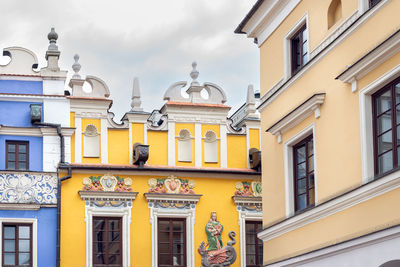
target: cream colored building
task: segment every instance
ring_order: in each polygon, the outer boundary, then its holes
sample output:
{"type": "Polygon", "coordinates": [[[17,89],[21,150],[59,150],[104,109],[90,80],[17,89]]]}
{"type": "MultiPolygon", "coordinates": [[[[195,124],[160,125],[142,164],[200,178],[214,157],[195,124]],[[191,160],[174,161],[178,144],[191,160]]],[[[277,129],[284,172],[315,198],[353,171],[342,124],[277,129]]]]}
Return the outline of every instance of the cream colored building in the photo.
{"type": "Polygon", "coordinates": [[[261,130],[263,197],[263,229],[257,236],[264,241],[264,266],[327,266],[376,267],[400,266],[400,105],[400,0],[258,0],[254,6],[235,31],[254,39],[260,50],[261,101],[258,109],[261,114],[261,130]]]}

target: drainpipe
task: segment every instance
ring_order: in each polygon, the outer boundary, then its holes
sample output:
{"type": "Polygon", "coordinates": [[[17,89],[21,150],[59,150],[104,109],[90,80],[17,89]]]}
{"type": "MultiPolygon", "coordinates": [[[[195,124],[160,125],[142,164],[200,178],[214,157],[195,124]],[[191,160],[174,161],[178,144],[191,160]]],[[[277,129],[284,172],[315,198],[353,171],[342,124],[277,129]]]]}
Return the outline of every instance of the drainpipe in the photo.
{"type": "Polygon", "coordinates": [[[51,127],[56,129],[58,134],[60,138],[60,159],[59,166],[68,166],[68,172],[67,176],[59,177],[59,168],[57,168],[57,218],[56,251],[56,267],[60,267],[60,251],[61,221],[61,182],[70,178],[72,172],[71,168],[68,163],[65,162],[65,148],[64,137],[61,130],[61,124],[48,123],[38,122],[33,122],[34,125],[51,127]]]}

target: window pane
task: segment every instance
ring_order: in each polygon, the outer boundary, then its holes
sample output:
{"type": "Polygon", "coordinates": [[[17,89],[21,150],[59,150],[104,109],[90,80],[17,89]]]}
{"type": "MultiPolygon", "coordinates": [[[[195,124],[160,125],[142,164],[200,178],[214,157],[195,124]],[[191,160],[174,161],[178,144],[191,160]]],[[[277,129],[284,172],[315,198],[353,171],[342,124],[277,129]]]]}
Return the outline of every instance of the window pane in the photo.
{"type": "Polygon", "coordinates": [[[255,246],[253,245],[246,245],[246,254],[254,254],[256,253],[255,248],[255,246]]]}
{"type": "Polygon", "coordinates": [[[255,230],[255,224],[247,223],[246,226],[246,233],[254,234],[256,233],[255,230]]]}
{"type": "Polygon", "coordinates": [[[306,194],[302,194],[304,195],[299,195],[297,198],[297,205],[298,209],[296,210],[301,210],[307,207],[307,198],[306,194]]]}
{"type": "Polygon", "coordinates": [[[249,244],[255,244],[255,235],[251,234],[252,235],[246,235],[246,243],[249,244]]]}
{"type": "Polygon", "coordinates": [[[256,263],[256,255],[246,255],[246,264],[251,265],[255,265],[256,263]]]}
{"type": "Polygon", "coordinates": [[[183,234],[181,233],[175,233],[174,231],[173,236],[173,243],[182,243],[184,242],[183,238],[183,234]]]}
{"type": "Polygon", "coordinates": [[[168,254],[160,254],[159,252],[159,264],[171,264],[170,259],[170,255],[168,254]]]}
{"type": "Polygon", "coordinates": [[[106,253],[106,243],[104,242],[95,242],[94,245],[94,250],[96,254],[106,253]]]}
{"type": "Polygon", "coordinates": [[[159,236],[158,237],[160,242],[169,242],[169,233],[167,232],[159,232],[159,236]]]}
{"type": "Polygon", "coordinates": [[[8,152],[15,152],[16,150],[16,145],[14,144],[8,144],[8,152]]]}
{"type": "Polygon", "coordinates": [[[4,240],[4,251],[7,252],[15,252],[15,240],[4,240]]]}
{"type": "Polygon", "coordinates": [[[16,159],[16,154],[14,153],[8,153],[8,160],[11,161],[15,161],[16,159]]]}
{"type": "Polygon", "coordinates": [[[111,255],[109,256],[109,260],[108,264],[120,264],[122,262],[121,259],[121,255],[111,255]]]}
{"type": "Polygon", "coordinates": [[[309,162],[308,169],[309,167],[308,171],[311,172],[314,170],[314,157],[312,156],[308,158],[309,162]]]}
{"type": "Polygon", "coordinates": [[[27,162],[19,162],[18,166],[18,170],[27,170],[26,163],[27,162]]]}
{"type": "Polygon", "coordinates": [[[103,219],[96,219],[98,218],[94,219],[94,230],[105,230],[105,220],[103,219]]]}
{"type": "Polygon", "coordinates": [[[395,92],[396,100],[396,104],[399,104],[400,102],[400,83],[399,83],[395,85],[395,92]]]}
{"type": "Polygon", "coordinates": [[[14,170],[15,170],[15,162],[10,161],[12,162],[9,161],[7,165],[8,165],[7,168],[7,169],[14,170]]]}
{"type": "Polygon", "coordinates": [[[176,232],[182,232],[183,230],[183,222],[181,221],[173,221],[173,231],[176,232]]]}
{"type": "Polygon", "coordinates": [[[183,244],[174,244],[173,247],[173,254],[182,254],[184,253],[184,249],[183,244]]]}
{"type": "Polygon", "coordinates": [[[173,265],[176,266],[183,266],[184,261],[184,257],[183,256],[185,255],[180,254],[182,255],[174,255],[173,258],[173,265]]]}
{"type": "Polygon", "coordinates": [[[21,154],[21,152],[18,156],[18,160],[21,161],[26,161],[26,154],[21,154]]]}
{"type": "Polygon", "coordinates": [[[169,242],[168,244],[166,243],[164,244],[159,244],[158,249],[159,253],[169,253],[169,242]]]}
{"type": "Polygon", "coordinates": [[[313,188],[309,190],[309,205],[313,205],[315,202],[315,191],[314,193],[315,189],[313,188]]]}
{"type": "Polygon", "coordinates": [[[15,265],[15,253],[6,253],[2,254],[4,255],[4,264],[7,265],[15,265]]]}
{"type": "Polygon", "coordinates": [[[120,232],[115,232],[115,231],[113,232],[109,232],[109,241],[119,241],[120,237],[120,232]]]}
{"type": "Polygon", "coordinates": [[[4,238],[9,239],[15,239],[15,227],[13,226],[4,226],[4,238]]]}
{"type": "Polygon", "coordinates": [[[94,241],[105,241],[105,231],[97,231],[99,232],[94,232],[94,241]]]}
{"type": "Polygon", "coordinates": [[[297,186],[298,186],[297,190],[298,194],[304,194],[306,191],[306,178],[305,178],[298,180],[298,184],[297,186]]]}
{"type": "Polygon", "coordinates": [[[21,153],[26,153],[26,145],[19,145],[18,147],[18,151],[21,153]]]}
{"type": "Polygon", "coordinates": [[[158,226],[159,230],[165,232],[169,231],[169,221],[167,221],[159,220],[158,222],[158,226]]]}
{"type": "Polygon", "coordinates": [[[379,173],[383,173],[392,169],[393,169],[393,155],[392,151],[390,151],[378,157],[378,167],[379,173]]]}
{"type": "Polygon", "coordinates": [[[310,174],[308,178],[309,178],[308,184],[309,188],[313,188],[314,186],[314,182],[315,184],[314,179],[314,174],[312,174],[314,173],[310,174]]]}
{"type": "Polygon", "coordinates": [[[121,253],[120,248],[120,243],[118,242],[110,242],[109,245],[109,254],[119,254],[121,253]]]}
{"type": "Polygon", "coordinates": [[[378,154],[380,154],[384,152],[392,149],[392,131],[388,131],[388,132],[379,137],[378,138],[378,154]]]}
{"type": "Polygon", "coordinates": [[[28,253],[19,253],[19,265],[29,265],[30,261],[30,254],[28,253]]]}
{"type": "Polygon", "coordinates": [[[306,176],[306,163],[304,162],[298,165],[297,166],[297,177],[298,179],[302,178],[306,176]]]}
{"type": "Polygon", "coordinates": [[[119,220],[109,220],[109,229],[107,230],[112,231],[119,231],[119,220]]]}
{"type": "Polygon", "coordinates": [[[391,110],[388,111],[384,113],[384,114],[377,118],[377,125],[378,135],[390,129],[391,129],[392,125],[391,116],[391,110]]]}
{"type": "Polygon", "coordinates": [[[30,240],[19,240],[19,251],[24,252],[30,252],[30,240]]]}
{"type": "Polygon", "coordinates": [[[307,28],[304,28],[303,32],[302,33],[303,42],[307,41],[307,36],[308,32],[307,28]]]}
{"type": "Polygon", "coordinates": [[[97,264],[103,264],[107,263],[105,261],[105,254],[95,254],[94,259],[94,263],[97,264]]]}
{"type": "Polygon", "coordinates": [[[30,227],[28,226],[19,226],[19,238],[30,238],[30,227]]]}
{"type": "Polygon", "coordinates": [[[300,163],[305,161],[305,146],[301,146],[303,147],[299,147],[296,151],[297,157],[297,163],[300,163]]]}
{"type": "Polygon", "coordinates": [[[378,115],[390,109],[391,107],[391,91],[389,90],[383,94],[376,98],[377,115],[378,115]]]}

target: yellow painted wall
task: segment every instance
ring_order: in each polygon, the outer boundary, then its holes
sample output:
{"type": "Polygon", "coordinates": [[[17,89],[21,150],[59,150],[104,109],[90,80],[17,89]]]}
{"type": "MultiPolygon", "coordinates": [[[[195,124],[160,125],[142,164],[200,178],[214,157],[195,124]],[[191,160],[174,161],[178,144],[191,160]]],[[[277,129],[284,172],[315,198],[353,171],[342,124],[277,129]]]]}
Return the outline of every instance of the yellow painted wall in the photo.
{"type": "Polygon", "coordinates": [[[189,131],[192,138],[192,161],[190,162],[182,162],[178,161],[178,138],[175,138],[175,152],[176,166],[195,166],[195,145],[194,134],[195,136],[194,124],[184,123],[176,123],[175,126],[175,137],[179,136],[179,132],[183,129],[185,129],[189,131]]]}
{"type": "Polygon", "coordinates": [[[147,164],[154,165],[168,165],[168,132],[164,131],[148,131],[147,133],[147,137],[149,148],[149,158],[147,162],[147,164]]]}
{"type": "Polygon", "coordinates": [[[217,139],[220,139],[220,127],[219,125],[203,124],[201,125],[202,147],[202,166],[207,167],[220,167],[221,152],[220,147],[220,140],[217,140],[218,148],[218,162],[216,163],[206,163],[204,159],[204,141],[205,135],[207,132],[208,131],[212,131],[216,133],[217,139]]]}
{"type": "MultiPolygon", "coordinates": [[[[209,219],[211,211],[216,211],[218,216],[218,220],[223,224],[224,228],[222,235],[224,245],[229,241],[228,232],[232,230],[236,232],[236,239],[237,243],[234,246],[238,253],[238,257],[233,267],[240,267],[240,238],[238,220],[238,214],[234,203],[231,197],[234,195],[236,182],[241,180],[209,178],[187,178],[196,181],[195,192],[203,195],[196,207],[196,219],[194,228],[195,238],[194,244],[195,266],[201,266],[201,258],[197,251],[198,247],[202,241],[207,241],[207,239],[204,228],[209,219]]],[[[77,192],[83,188],[82,179],[91,175],[96,176],[103,175],[98,173],[92,173],[88,174],[80,173],[74,173],[71,179],[64,181],[62,186],[61,259],[61,267],[80,266],[85,266],[85,242],[86,230],[84,209],[84,203],[77,192]]],[[[133,202],[132,211],[132,221],[130,229],[131,233],[130,240],[131,248],[130,253],[132,266],[151,267],[151,235],[150,212],[147,201],[143,194],[147,192],[149,187],[147,183],[149,178],[165,178],[166,176],[117,175],[119,173],[112,173],[112,175],[123,177],[131,177],[133,181],[133,190],[139,193],[133,202]]]]}
{"type": "Polygon", "coordinates": [[[258,129],[249,129],[249,144],[250,148],[255,148],[260,149],[260,136],[259,134],[260,130],[258,129]]]}
{"type": "Polygon", "coordinates": [[[246,136],[242,135],[227,135],[227,162],[228,168],[247,168],[247,161],[246,136]]]}
{"type": "Polygon", "coordinates": [[[138,142],[139,143],[144,144],[144,124],[142,123],[132,123],[132,145],[138,142]]]}
{"type": "MultiPolygon", "coordinates": [[[[75,162],[75,131],[71,137],[71,146],[70,144],[71,150],[71,162],[75,162]]],[[[70,112],[70,127],[73,128],[75,127],[75,112],[70,112]]]]}
{"type": "Polygon", "coordinates": [[[108,129],[108,162],[111,164],[129,164],[129,157],[132,155],[129,155],[129,131],[126,129],[108,129]]]}
{"type": "MultiPolygon", "coordinates": [[[[313,123],[315,128],[316,173],[317,201],[321,203],[361,185],[362,181],[361,158],[359,91],[366,86],[399,64],[400,60],[400,52],[394,55],[358,82],[359,90],[353,94],[350,85],[334,79],[340,73],[394,33],[399,25],[396,10],[400,10],[400,1],[390,1],[374,15],[323,58],[309,69],[285,91],[261,112],[261,130],[266,130],[314,94],[319,93],[326,93],[326,98],[320,109],[321,118],[317,119],[312,114],[298,125],[283,134],[281,143],[277,143],[277,137],[269,133],[262,133],[263,202],[264,227],[285,218],[284,143],[313,123]],[[391,25],[383,28],[379,25],[391,25]]],[[[365,207],[357,211],[353,208],[329,219],[318,222],[309,227],[305,227],[276,238],[266,243],[265,252],[265,262],[271,262],[284,257],[290,257],[322,246],[329,245],[376,230],[383,224],[393,220],[393,216],[382,202],[381,211],[372,202],[368,202],[365,207]],[[309,241],[305,242],[305,238],[313,230],[315,234],[311,234],[309,241]],[[374,218],[366,219],[367,214],[373,214],[374,218]],[[373,209],[367,213],[368,205],[373,209]],[[349,223],[345,228],[342,223],[349,223]],[[357,214],[352,216],[350,210],[357,214]],[[306,243],[310,246],[301,245],[306,243]]],[[[312,50],[328,33],[324,10],[328,8],[330,1],[318,1],[318,6],[312,0],[303,0],[264,44],[260,47],[261,65],[261,88],[264,94],[283,77],[283,37],[308,10],[310,23],[310,45],[312,50]]],[[[342,1],[342,9],[344,18],[355,11],[357,1],[342,1]]]]}
{"type": "Polygon", "coordinates": [[[98,132],[101,133],[101,128],[100,119],[90,119],[82,118],[82,137],[81,135],[82,143],[82,163],[101,163],[101,156],[100,158],[101,152],[101,134],[99,137],[99,157],[84,157],[84,137],[83,132],[84,132],[87,125],[92,124],[96,126],[98,132]]]}

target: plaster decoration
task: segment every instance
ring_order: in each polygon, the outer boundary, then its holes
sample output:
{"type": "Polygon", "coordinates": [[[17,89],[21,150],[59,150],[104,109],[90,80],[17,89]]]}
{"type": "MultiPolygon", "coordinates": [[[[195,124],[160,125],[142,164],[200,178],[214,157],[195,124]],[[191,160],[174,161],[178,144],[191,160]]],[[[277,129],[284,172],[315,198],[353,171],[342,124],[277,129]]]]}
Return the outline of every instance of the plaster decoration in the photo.
{"type": "Polygon", "coordinates": [[[132,192],[132,179],[130,178],[122,178],[118,176],[113,176],[109,174],[105,174],[104,176],[94,176],[86,177],[82,180],[84,185],[82,190],[85,191],[93,191],[114,192],[132,192]]]}
{"type": "Polygon", "coordinates": [[[0,173],[0,203],[21,203],[28,204],[26,203],[45,204],[56,204],[57,184],[57,178],[55,174],[41,173],[0,173]]]}
{"type": "Polygon", "coordinates": [[[210,163],[217,163],[218,161],[218,143],[216,133],[213,131],[207,131],[204,138],[204,161],[210,163]]]}
{"type": "Polygon", "coordinates": [[[80,77],[79,72],[81,68],[81,66],[79,62],[78,63],[79,57],[78,53],[77,55],[76,53],[74,56],[74,62],[72,66],[72,68],[74,71],[74,76],[73,74],[72,79],[81,79],[81,75],[80,77]]]}
{"type": "Polygon", "coordinates": [[[102,191],[86,190],[82,190],[78,192],[81,198],[81,199],[85,201],[85,205],[89,207],[95,207],[99,208],[106,207],[132,207],[132,202],[137,196],[138,192],[126,191],[102,191]]]}
{"type": "Polygon", "coordinates": [[[117,123],[113,120],[115,116],[116,115],[112,112],[108,112],[107,115],[107,120],[109,124],[110,127],[113,128],[121,129],[125,129],[129,128],[129,124],[127,120],[123,120],[120,124],[117,123]]]}
{"type": "Polygon", "coordinates": [[[226,123],[227,133],[230,134],[242,135],[246,135],[246,128],[242,126],[240,127],[236,127],[234,121],[233,123],[232,117],[228,119],[227,119],[226,123]]]}
{"type": "Polygon", "coordinates": [[[243,181],[241,182],[237,182],[235,186],[237,190],[235,191],[234,195],[237,196],[248,196],[257,197],[261,196],[262,192],[262,186],[261,182],[254,181],[252,182],[243,181]]]}
{"type": "Polygon", "coordinates": [[[131,111],[143,111],[143,108],[141,108],[141,101],[140,90],[139,81],[137,77],[134,78],[132,93],[131,102],[131,111]]]}
{"type": "Polygon", "coordinates": [[[193,189],[195,186],[195,181],[191,180],[183,179],[178,178],[172,175],[167,178],[157,179],[153,178],[149,179],[148,183],[150,187],[151,188],[147,191],[150,193],[156,193],[181,194],[195,194],[194,190],[193,189]]]}
{"type": "Polygon", "coordinates": [[[216,212],[211,212],[211,215],[209,221],[206,225],[205,229],[207,236],[208,242],[206,245],[204,241],[199,245],[198,251],[202,258],[201,263],[202,263],[201,267],[218,267],[229,266],[235,262],[236,258],[236,252],[233,246],[236,242],[234,238],[236,234],[234,231],[230,231],[228,235],[231,240],[232,241],[228,241],[227,246],[223,247],[222,236],[223,226],[217,219],[216,212]]]}
{"type": "Polygon", "coordinates": [[[179,132],[178,141],[178,161],[187,162],[191,162],[192,160],[192,145],[191,136],[189,131],[185,129],[183,129],[179,132]]]}
{"type": "Polygon", "coordinates": [[[262,196],[262,184],[261,182],[253,181],[251,184],[252,191],[254,192],[254,196],[257,197],[262,196]]]}
{"type": "Polygon", "coordinates": [[[148,129],[155,130],[165,130],[167,129],[166,125],[167,126],[168,119],[167,115],[163,114],[158,110],[153,110],[147,121],[147,125],[148,129]]]}
{"type": "Polygon", "coordinates": [[[84,133],[83,131],[84,139],[83,137],[84,147],[84,157],[99,157],[99,149],[100,151],[99,144],[99,134],[97,129],[95,125],[90,124],[86,126],[85,131],[84,133]]]}
{"type": "Polygon", "coordinates": [[[3,49],[3,56],[7,56],[11,59],[9,63],[5,65],[0,65],[0,74],[28,75],[38,76],[39,72],[34,70],[34,69],[38,68],[38,60],[36,55],[31,51],[25,48],[19,47],[11,47],[3,49]]]}
{"type": "Polygon", "coordinates": [[[234,196],[232,197],[237,207],[237,210],[240,211],[259,212],[262,212],[262,198],[261,196],[257,197],[253,196],[234,196]]]}
{"type": "Polygon", "coordinates": [[[144,194],[149,204],[149,207],[153,208],[172,209],[170,208],[177,209],[194,209],[197,203],[202,195],[196,194],[184,194],[180,193],[178,194],[160,193],[156,193],[150,192],[144,194]]]}
{"type": "Polygon", "coordinates": [[[104,81],[97,77],[89,75],[87,75],[85,80],[77,78],[72,78],[69,85],[72,87],[72,96],[83,97],[106,98],[110,97],[110,92],[108,87],[106,83],[104,81]],[[83,84],[85,81],[89,83],[92,88],[93,89],[89,92],[85,92],[83,89],[83,84]]]}

